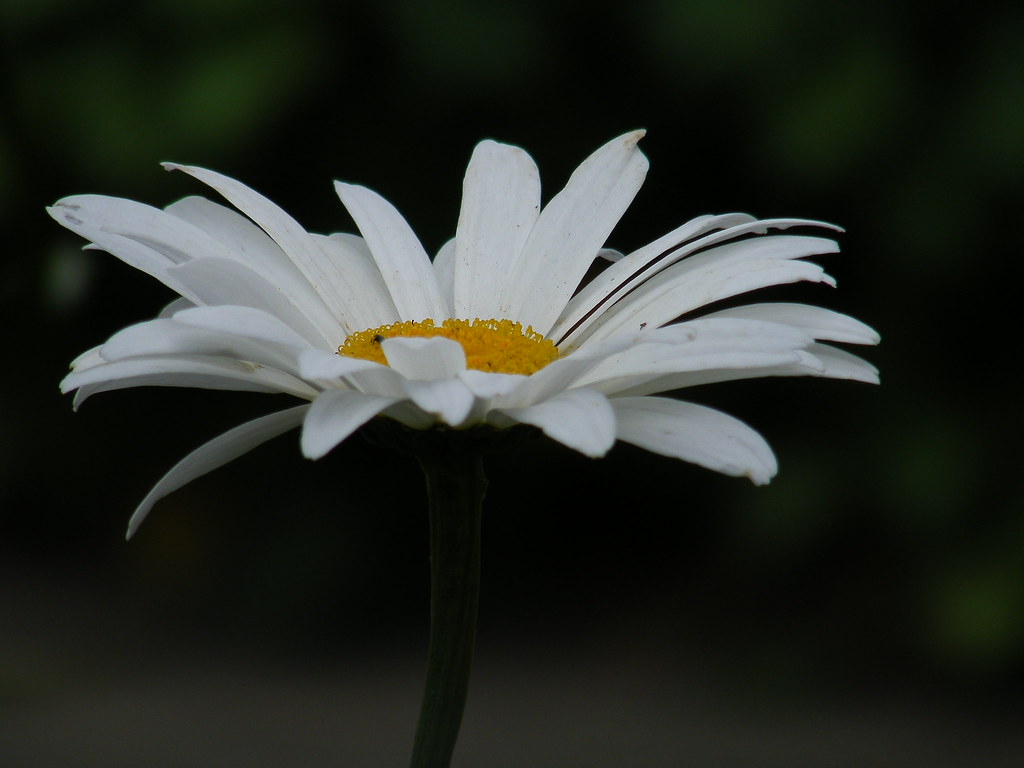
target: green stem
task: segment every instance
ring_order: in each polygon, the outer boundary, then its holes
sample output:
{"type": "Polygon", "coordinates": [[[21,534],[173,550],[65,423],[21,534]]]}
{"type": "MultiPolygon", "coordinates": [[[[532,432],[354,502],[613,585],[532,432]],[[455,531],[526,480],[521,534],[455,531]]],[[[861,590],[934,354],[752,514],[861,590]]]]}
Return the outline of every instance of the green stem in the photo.
{"type": "Polygon", "coordinates": [[[426,682],[410,768],[448,768],[455,745],[466,701],[475,638],[480,578],[480,526],[482,502],[486,484],[480,452],[451,450],[419,452],[418,457],[426,477],[430,520],[430,554],[431,590],[430,635],[426,682]]]}

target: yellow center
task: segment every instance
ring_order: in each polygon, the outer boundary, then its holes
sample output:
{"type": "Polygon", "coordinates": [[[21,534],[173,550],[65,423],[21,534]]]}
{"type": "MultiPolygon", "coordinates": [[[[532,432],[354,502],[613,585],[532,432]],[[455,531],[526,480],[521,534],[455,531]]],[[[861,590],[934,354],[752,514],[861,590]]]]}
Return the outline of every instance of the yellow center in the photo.
{"type": "Polygon", "coordinates": [[[554,342],[533,331],[532,327],[523,328],[520,323],[504,319],[473,320],[447,319],[438,326],[429,318],[419,322],[401,322],[362,331],[349,335],[338,349],[338,354],[387,364],[380,344],[384,339],[395,337],[430,337],[441,336],[459,342],[464,349],[468,368],[482,371],[530,375],[556,359],[559,354],[554,342]]]}

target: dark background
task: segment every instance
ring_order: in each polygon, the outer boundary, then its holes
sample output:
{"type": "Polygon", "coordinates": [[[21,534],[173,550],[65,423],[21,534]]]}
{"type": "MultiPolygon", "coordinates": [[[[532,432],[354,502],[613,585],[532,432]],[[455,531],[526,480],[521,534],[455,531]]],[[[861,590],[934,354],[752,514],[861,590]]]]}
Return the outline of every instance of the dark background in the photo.
{"type": "Polygon", "coordinates": [[[5,234],[0,285],[4,345],[0,433],[0,764],[7,766],[396,766],[408,759],[427,637],[426,503],[416,464],[354,438],[316,464],[301,458],[293,432],[164,500],[130,544],[122,536],[133,505],[180,456],[240,421],[284,406],[288,400],[248,394],[146,388],[96,396],[77,415],[56,388],[73,357],[127,324],[149,318],[171,298],[165,288],[60,229],[42,209],[64,195],[94,191],[162,205],[205,188],[157,165],[166,160],[207,166],[240,179],[280,204],[312,232],[353,231],[329,183],[335,178],[365,184],[392,200],[433,253],[455,231],[464,167],[477,140],[490,137],[524,146],[538,162],[548,198],[587,154],[615,135],[643,126],[651,174],[609,244],[628,252],[700,213],[734,211],[825,219],[844,225],[843,252],[825,261],[840,287],[804,286],[776,295],[845,310],[878,328],[884,343],[865,354],[882,369],[882,387],[807,379],[736,382],[685,393],[743,418],[765,434],[780,458],[780,476],[765,489],[620,445],[599,463],[539,440],[489,462],[479,655],[456,766],[1017,766],[1024,755],[1024,500],[1020,480],[1019,224],[1024,153],[1024,9],[1011,3],[630,2],[326,2],[5,0],[0,9],[0,223],[5,234]]]}

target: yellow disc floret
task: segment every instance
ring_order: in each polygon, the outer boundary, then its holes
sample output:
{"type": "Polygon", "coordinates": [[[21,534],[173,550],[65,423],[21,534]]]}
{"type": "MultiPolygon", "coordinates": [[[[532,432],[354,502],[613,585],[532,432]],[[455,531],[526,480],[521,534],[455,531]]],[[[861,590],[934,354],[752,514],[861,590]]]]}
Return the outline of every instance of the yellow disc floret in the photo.
{"type": "Polygon", "coordinates": [[[380,343],[386,339],[394,337],[430,337],[441,336],[458,342],[464,349],[468,368],[482,371],[530,375],[558,357],[558,349],[552,341],[528,327],[524,330],[520,323],[505,319],[472,320],[446,319],[437,327],[431,317],[419,322],[405,321],[366,330],[349,335],[338,349],[338,354],[387,364],[380,343]]]}

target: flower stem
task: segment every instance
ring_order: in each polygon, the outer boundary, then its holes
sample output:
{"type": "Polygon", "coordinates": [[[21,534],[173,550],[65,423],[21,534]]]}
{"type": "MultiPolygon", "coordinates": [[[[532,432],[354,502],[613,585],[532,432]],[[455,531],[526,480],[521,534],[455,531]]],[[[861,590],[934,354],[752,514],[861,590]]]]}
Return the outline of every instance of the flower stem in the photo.
{"type": "Polygon", "coordinates": [[[431,589],[430,634],[426,682],[414,744],[411,768],[448,768],[456,742],[466,701],[475,638],[480,578],[480,530],[481,510],[486,484],[480,451],[470,449],[419,452],[418,457],[426,477],[430,522],[430,555],[431,589]]]}

